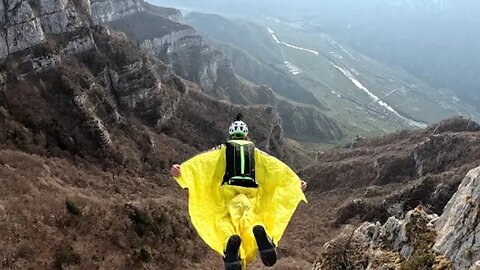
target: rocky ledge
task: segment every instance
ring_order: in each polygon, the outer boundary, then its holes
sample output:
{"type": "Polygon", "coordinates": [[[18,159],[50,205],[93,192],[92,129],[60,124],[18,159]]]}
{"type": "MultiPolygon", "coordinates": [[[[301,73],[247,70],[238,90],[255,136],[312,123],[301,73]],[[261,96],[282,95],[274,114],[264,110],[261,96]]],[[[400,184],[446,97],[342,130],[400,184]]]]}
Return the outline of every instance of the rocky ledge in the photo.
{"type": "Polygon", "coordinates": [[[350,235],[343,235],[325,244],[320,259],[314,265],[313,270],[335,269],[368,270],[378,269],[387,270],[431,269],[436,270],[461,270],[466,269],[475,270],[480,268],[480,246],[477,235],[480,231],[480,166],[470,171],[464,179],[458,189],[445,208],[443,214],[439,217],[435,214],[429,214],[420,206],[408,212],[402,220],[391,216],[383,225],[379,223],[366,222],[356,229],[350,235]]]}

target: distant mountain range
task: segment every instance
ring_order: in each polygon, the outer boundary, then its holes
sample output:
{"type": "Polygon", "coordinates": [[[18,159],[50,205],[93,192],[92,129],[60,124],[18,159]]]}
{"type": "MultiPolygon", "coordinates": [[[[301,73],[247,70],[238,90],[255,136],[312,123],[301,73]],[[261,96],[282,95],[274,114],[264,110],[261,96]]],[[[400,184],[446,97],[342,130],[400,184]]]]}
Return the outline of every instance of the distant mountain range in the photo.
{"type": "Polygon", "coordinates": [[[364,134],[382,133],[397,129],[422,126],[422,123],[431,123],[447,117],[459,114],[474,118],[480,117],[474,108],[461,102],[452,91],[444,90],[440,91],[399,68],[394,68],[366,56],[351,47],[338,43],[334,37],[318,31],[318,29],[276,19],[256,20],[231,20],[216,14],[205,14],[192,12],[184,19],[204,35],[211,38],[214,45],[225,52],[231,59],[238,73],[244,77],[257,83],[267,84],[274,89],[278,87],[275,83],[287,84],[285,80],[273,80],[263,72],[268,68],[282,75],[301,89],[306,89],[329,106],[333,118],[347,126],[356,123],[351,133],[364,134]]]}
{"type": "Polygon", "coordinates": [[[214,12],[234,17],[242,17],[254,19],[275,18],[320,33],[327,33],[342,43],[389,66],[399,66],[437,89],[452,89],[459,98],[480,110],[480,73],[480,35],[478,31],[480,27],[480,1],[468,0],[453,1],[449,0],[395,0],[385,1],[381,0],[363,1],[346,0],[340,1],[315,1],[311,0],[299,1],[215,1],[200,4],[196,1],[188,0],[173,1],[167,0],[157,0],[156,2],[185,8],[189,11],[214,12]]]}

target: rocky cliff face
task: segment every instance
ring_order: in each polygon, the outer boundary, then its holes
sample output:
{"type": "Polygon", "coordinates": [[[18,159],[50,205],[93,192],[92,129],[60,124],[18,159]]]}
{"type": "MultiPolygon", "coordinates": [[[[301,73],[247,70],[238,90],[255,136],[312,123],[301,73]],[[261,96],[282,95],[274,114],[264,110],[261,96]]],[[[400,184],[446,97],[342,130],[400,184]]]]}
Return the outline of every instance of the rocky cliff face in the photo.
{"type": "Polygon", "coordinates": [[[480,258],[480,253],[476,243],[476,235],[479,229],[478,220],[478,204],[480,203],[478,182],[480,178],[480,167],[470,171],[460,185],[457,191],[445,208],[440,218],[435,214],[428,215],[421,207],[408,212],[402,221],[392,216],[383,224],[366,222],[352,232],[351,236],[342,236],[330,242],[325,245],[321,260],[317,262],[313,269],[332,269],[343,263],[351,269],[451,269],[455,270],[466,269],[477,269],[477,262],[480,258]]]}
{"type": "Polygon", "coordinates": [[[89,12],[90,5],[88,1],[77,1],[78,8],[66,0],[40,0],[32,1],[14,0],[4,1],[0,4],[0,22],[3,26],[5,30],[0,37],[0,43],[2,49],[0,51],[0,58],[4,58],[10,54],[21,51],[35,45],[46,42],[46,35],[50,34],[73,33],[89,26],[89,22],[81,17],[89,12]]]}
{"type": "Polygon", "coordinates": [[[468,269],[477,270],[480,258],[480,249],[475,238],[480,228],[478,220],[480,199],[479,194],[480,166],[469,172],[463,180],[457,190],[444,209],[440,217],[435,214],[427,214],[422,206],[406,213],[404,218],[389,217],[385,224],[366,222],[356,229],[349,235],[344,235],[329,242],[324,246],[321,258],[315,265],[313,269],[334,269],[340,264],[348,265],[347,269],[449,269],[453,270],[468,269]]]}
{"type": "Polygon", "coordinates": [[[457,191],[445,208],[444,212],[435,224],[438,234],[435,244],[433,248],[438,252],[451,260],[455,269],[477,269],[476,261],[480,261],[480,248],[477,236],[480,231],[480,167],[470,171],[460,185],[457,191]]]}
{"type": "Polygon", "coordinates": [[[139,1],[132,0],[120,1],[105,1],[101,0],[96,2],[92,1],[93,3],[92,16],[98,21],[102,22],[106,22],[118,19],[136,12],[142,11],[145,9],[139,1]]]}
{"type": "Polygon", "coordinates": [[[145,12],[155,14],[171,20],[173,21],[180,22],[182,21],[182,16],[180,11],[175,9],[158,7],[149,4],[142,1],[136,0],[124,0],[120,1],[106,0],[93,0],[92,3],[92,17],[101,22],[109,22],[115,20],[120,19],[126,16],[139,12],[145,12]]]}
{"type": "MultiPolygon", "coordinates": [[[[109,5],[107,1],[99,1],[91,8],[88,1],[74,3],[66,0],[43,0],[41,1],[7,1],[4,7],[3,24],[7,32],[6,44],[15,44],[15,46],[7,46],[7,57],[3,61],[3,65],[8,68],[1,71],[4,89],[2,102],[7,113],[10,108],[15,111],[14,104],[9,103],[16,99],[11,89],[26,87],[30,83],[41,92],[53,87],[69,89],[73,105],[85,121],[82,125],[96,136],[101,145],[110,146],[112,139],[109,126],[124,122],[127,116],[137,117],[153,128],[161,130],[169,126],[169,122],[175,115],[179,106],[189,101],[195,102],[199,99],[184,98],[190,95],[202,95],[198,92],[190,93],[182,80],[175,75],[171,69],[158,61],[148,57],[124,37],[98,26],[91,26],[88,11],[99,12],[99,6],[109,5]],[[35,83],[36,76],[45,72],[55,74],[59,78],[59,86],[44,82],[40,84],[35,83]],[[95,95],[100,96],[103,103],[99,104],[95,95]],[[14,78],[23,78],[20,82],[14,78]]],[[[267,131],[280,123],[272,113],[268,123],[263,123],[267,131]]],[[[136,10],[135,2],[127,2],[120,6],[121,10],[136,10]]],[[[223,140],[223,131],[217,130],[212,139],[216,143],[223,140]]],[[[263,139],[257,143],[267,146],[270,139],[262,135],[263,139]]],[[[178,14],[168,9],[163,10],[167,17],[178,14]]],[[[82,141],[81,135],[76,135],[69,141],[82,141]]],[[[206,118],[219,113],[209,112],[202,116],[206,118]]],[[[69,135],[77,129],[72,129],[61,131],[69,135]]],[[[150,12],[162,13],[162,8],[157,8],[150,12]]],[[[227,125],[229,118],[227,117],[221,123],[227,125]]],[[[208,147],[207,143],[201,143],[198,147],[208,147]]],[[[15,119],[18,115],[11,113],[7,114],[15,119]]],[[[230,106],[225,104],[220,112],[230,106]]],[[[52,120],[59,122],[52,113],[52,120]]],[[[86,149],[87,148],[79,144],[78,148],[86,149]]],[[[258,127],[259,133],[265,129],[258,127]]],[[[208,101],[209,105],[216,102],[208,101]]],[[[205,127],[203,131],[210,132],[205,127]]],[[[249,109],[245,108],[247,114],[249,109]]]]}
{"type": "Polygon", "coordinates": [[[259,104],[261,97],[256,97],[254,93],[265,90],[252,91],[247,97],[234,96],[230,97],[229,92],[243,92],[224,87],[226,80],[235,84],[241,84],[236,77],[231,64],[222,52],[211,48],[195,30],[187,25],[176,23],[163,16],[149,12],[153,6],[147,4],[142,0],[133,1],[92,1],[93,16],[96,20],[105,22],[114,29],[125,33],[131,38],[139,42],[146,51],[164,62],[171,65],[177,74],[200,85],[203,91],[213,96],[231,101],[238,104],[259,104]],[[130,6],[129,12],[124,12],[116,6],[130,6]],[[111,15],[107,16],[96,15],[104,13],[111,15]]]}
{"type": "MultiPolygon", "coordinates": [[[[142,47],[150,54],[167,63],[171,64],[174,70],[181,76],[187,79],[198,83],[204,91],[210,94],[214,94],[215,90],[215,85],[220,77],[219,74],[223,77],[228,76],[222,73],[222,67],[226,64],[223,54],[219,51],[211,49],[194,29],[185,25],[175,24],[161,17],[147,14],[142,10],[130,16],[123,15],[114,20],[110,20],[108,24],[115,29],[124,32],[130,37],[140,42],[142,47]],[[162,28],[161,32],[155,30],[155,28],[162,28]],[[145,21],[146,16],[149,20],[145,21]]],[[[246,104],[251,103],[251,100],[247,100],[233,99],[235,103],[246,104]]],[[[138,5],[143,5],[144,1],[137,1],[138,5]]],[[[94,2],[94,9],[97,7],[94,2]]],[[[232,74],[227,74],[230,78],[232,74]]],[[[225,98],[225,95],[220,97],[225,98]]]]}
{"type": "Polygon", "coordinates": [[[344,269],[359,270],[366,270],[383,269],[387,270],[420,269],[428,269],[445,270],[452,269],[452,264],[448,259],[432,251],[432,247],[435,239],[436,233],[432,224],[438,218],[437,214],[429,215],[420,207],[407,213],[404,219],[399,220],[394,217],[389,218],[385,224],[366,222],[356,229],[349,235],[343,235],[325,244],[320,260],[314,264],[313,270],[339,269],[338,267],[344,266],[344,269]]]}

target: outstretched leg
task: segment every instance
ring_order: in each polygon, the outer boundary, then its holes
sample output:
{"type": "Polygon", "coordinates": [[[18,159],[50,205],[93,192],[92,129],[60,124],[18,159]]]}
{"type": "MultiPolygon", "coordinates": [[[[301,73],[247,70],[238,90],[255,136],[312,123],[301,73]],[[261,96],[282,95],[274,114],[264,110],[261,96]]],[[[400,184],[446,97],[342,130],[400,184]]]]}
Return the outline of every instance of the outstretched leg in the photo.
{"type": "Polygon", "coordinates": [[[225,269],[226,270],[240,270],[242,269],[242,265],[239,253],[239,249],[241,244],[241,239],[238,235],[234,235],[229,238],[229,239],[227,243],[224,257],[225,269]]]}
{"type": "Polygon", "coordinates": [[[276,262],[277,260],[277,256],[275,246],[273,242],[268,237],[264,227],[260,225],[256,225],[253,229],[253,233],[255,237],[260,254],[262,261],[264,265],[269,267],[273,266],[276,262]]]}

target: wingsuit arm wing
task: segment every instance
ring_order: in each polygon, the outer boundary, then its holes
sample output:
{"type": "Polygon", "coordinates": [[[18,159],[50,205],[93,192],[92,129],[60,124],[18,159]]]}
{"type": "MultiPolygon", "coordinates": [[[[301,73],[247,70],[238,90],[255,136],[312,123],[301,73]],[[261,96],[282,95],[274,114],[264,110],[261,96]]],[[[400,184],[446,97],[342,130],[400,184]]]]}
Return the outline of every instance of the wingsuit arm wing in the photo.
{"type": "Polygon", "coordinates": [[[211,186],[212,178],[224,176],[219,162],[223,159],[221,153],[223,153],[222,148],[216,149],[201,153],[182,163],[180,166],[181,175],[175,178],[180,187],[184,189],[192,189],[193,187],[197,187],[202,188],[206,186],[211,186]]]}
{"type": "Polygon", "coordinates": [[[261,191],[260,205],[262,205],[262,210],[263,220],[267,231],[277,245],[285,230],[300,201],[308,202],[301,188],[301,181],[294,171],[281,161],[274,157],[267,154],[261,150],[257,150],[256,155],[256,178],[259,183],[261,191]]]}
{"type": "Polygon", "coordinates": [[[218,233],[216,225],[218,221],[225,213],[226,206],[220,189],[222,182],[226,164],[225,161],[224,147],[208,151],[195,156],[181,164],[181,173],[180,177],[175,178],[180,187],[188,189],[189,203],[189,213],[191,221],[201,238],[213,249],[220,253],[222,252],[224,239],[222,235],[218,233]]]}

